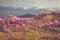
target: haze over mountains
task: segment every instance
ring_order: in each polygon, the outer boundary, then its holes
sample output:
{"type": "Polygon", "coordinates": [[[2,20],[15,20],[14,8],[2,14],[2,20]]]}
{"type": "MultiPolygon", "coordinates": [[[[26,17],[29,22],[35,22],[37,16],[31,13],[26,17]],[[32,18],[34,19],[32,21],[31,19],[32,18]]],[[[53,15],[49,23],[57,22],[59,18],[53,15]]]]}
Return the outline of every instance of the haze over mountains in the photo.
{"type": "Polygon", "coordinates": [[[43,12],[49,12],[56,11],[60,11],[60,8],[38,8],[34,7],[29,9],[25,9],[21,7],[19,8],[7,7],[0,6],[0,16],[7,16],[12,15],[19,16],[27,14],[36,15],[38,14],[36,13],[43,12]]]}

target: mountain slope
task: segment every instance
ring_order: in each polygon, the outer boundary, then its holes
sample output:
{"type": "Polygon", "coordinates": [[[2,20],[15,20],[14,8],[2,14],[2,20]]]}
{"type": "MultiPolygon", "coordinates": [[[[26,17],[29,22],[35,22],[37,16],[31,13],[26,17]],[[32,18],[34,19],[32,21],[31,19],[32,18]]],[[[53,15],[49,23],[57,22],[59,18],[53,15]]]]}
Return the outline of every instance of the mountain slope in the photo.
{"type": "Polygon", "coordinates": [[[35,15],[40,12],[49,12],[56,11],[60,11],[60,8],[34,8],[36,7],[29,9],[17,8],[8,7],[4,7],[0,6],[0,16],[6,16],[13,15],[18,16],[23,15],[29,13],[35,15]]]}

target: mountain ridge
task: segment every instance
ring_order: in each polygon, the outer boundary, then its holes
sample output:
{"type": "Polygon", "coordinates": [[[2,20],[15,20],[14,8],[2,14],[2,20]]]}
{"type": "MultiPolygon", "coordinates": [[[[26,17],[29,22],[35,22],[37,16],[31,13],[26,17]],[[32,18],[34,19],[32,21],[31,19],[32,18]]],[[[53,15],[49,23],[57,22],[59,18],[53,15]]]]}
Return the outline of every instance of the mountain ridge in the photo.
{"type": "Polygon", "coordinates": [[[60,8],[38,8],[38,9],[34,7],[35,8],[27,9],[23,9],[22,7],[20,8],[16,8],[8,7],[4,7],[0,6],[0,16],[7,16],[12,15],[19,16],[29,13],[27,14],[37,15],[37,13],[42,12],[49,12],[56,11],[60,11],[60,8]]]}

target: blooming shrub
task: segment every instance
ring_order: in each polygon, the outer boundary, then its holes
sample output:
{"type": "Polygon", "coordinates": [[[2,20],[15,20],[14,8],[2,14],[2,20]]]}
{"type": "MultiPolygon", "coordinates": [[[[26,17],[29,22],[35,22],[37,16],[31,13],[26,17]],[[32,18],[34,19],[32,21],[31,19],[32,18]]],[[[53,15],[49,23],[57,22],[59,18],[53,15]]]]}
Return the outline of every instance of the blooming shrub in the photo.
{"type": "MultiPolygon", "coordinates": [[[[26,28],[34,29],[34,30],[39,28],[42,29],[43,28],[43,29],[49,29],[49,28],[52,28],[56,26],[60,27],[60,21],[55,19],[54,21],[51,21],[54,18],[53,16],[48,14],[48,15],[47,14],[46,15],[45,14],[44,15],[42,14],[45,17],[41,19],[35,19],[35,18],[19,18],[19,17],[14,16],[10,18],[0,18],[0,30],[2,28],[2,30],[4,30],[5,32],[10,32],[10,31],[20,31],[21,29],[26,29],[26,28]],[[45,16],[44,15],[45,15],[45,16]]],[[[41,17],[41,14],[40,17],[38,15],[37,18],[39,17],[40,18],[41,17]]]]}

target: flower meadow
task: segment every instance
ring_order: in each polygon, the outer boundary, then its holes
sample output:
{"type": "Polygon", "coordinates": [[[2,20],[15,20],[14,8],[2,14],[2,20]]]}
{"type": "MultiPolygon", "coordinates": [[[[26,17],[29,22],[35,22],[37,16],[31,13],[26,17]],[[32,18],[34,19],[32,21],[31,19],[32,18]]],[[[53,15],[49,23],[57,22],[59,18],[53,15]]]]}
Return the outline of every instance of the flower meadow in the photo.
{"type": "Polygon", "coordinates": [[[29,18],[22,18],[16,17],[18,18],[14,17],[16,18],[11,19],[13,18],[9,18],[3,19],[5,18],[0,18],[0,27],[2,30],[0,31],[8,32],[13,31],[17,31],[15,32],[20,31],[21,31],[21,29],[25,28],[23,29],[27,28],[34,29],[35,30],[40,28],[44,28],[44,27],[49,29],[55,27],[56,26],[60,26],[60,22],[57,20],[56,20],[53,22],[49,21],[49,20],[45,22],[41,22],[40,20],[36,20],[29,18]]]}
{"type": "MultiPolygon", "coordinates": [[[[0,40],[60,40],[60,19],[58,19],[58,17],[56,15],[54,16],[48,13],[43,13],[41,14],[42,13],[38,14],[38,16],[31,18],[24,18],[13,16],[9,18],[5,17],[1,18],[0,16],[0,40]],[[54,20],[54,18],[55,18],[55,19],[54,20]]],[[[57,14],[56,12],[55,14],[57,14]]],[[[60,16],[59,15],[59,17],[60,17],[60,16]]]]}

